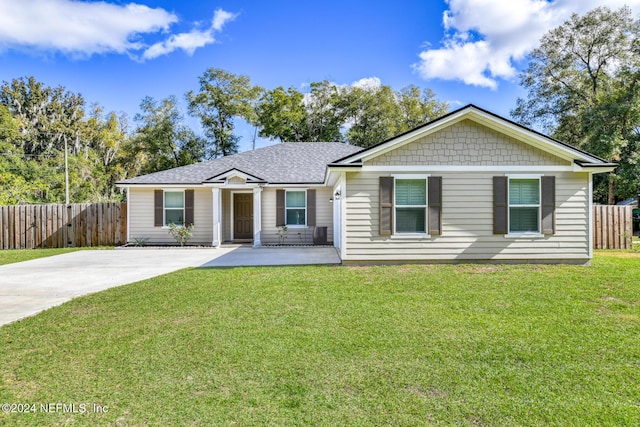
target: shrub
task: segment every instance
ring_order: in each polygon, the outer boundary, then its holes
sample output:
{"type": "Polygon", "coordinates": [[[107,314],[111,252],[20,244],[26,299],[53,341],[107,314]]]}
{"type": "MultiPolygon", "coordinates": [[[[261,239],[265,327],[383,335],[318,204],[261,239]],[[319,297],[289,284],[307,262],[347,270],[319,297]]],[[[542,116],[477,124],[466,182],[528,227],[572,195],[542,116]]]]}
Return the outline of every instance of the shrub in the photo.
{"type": "Polygon", "coordinates": [[[184,246],[189,239],[193,236],[192,229],[193,231],[193,224],[177,225],[173,223],[169,223],[169,233],[176,241],[180,246],[184,246]]]}

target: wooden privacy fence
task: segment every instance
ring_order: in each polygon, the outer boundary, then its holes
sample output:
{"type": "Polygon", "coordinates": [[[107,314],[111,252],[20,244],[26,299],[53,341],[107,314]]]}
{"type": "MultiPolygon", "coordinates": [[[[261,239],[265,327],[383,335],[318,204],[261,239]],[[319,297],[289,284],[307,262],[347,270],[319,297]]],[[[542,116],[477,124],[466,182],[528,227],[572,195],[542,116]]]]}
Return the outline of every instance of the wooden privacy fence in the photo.
{"type": "Polygon", "coordinates": [[[593,245],[594,249],[632,249],[633,224],[632,221],[632,206],[604,205],[593,205],[593,229],[594,233],[593,240],[593,245]]]}
{"type": "Polygon", "coordinates": [[[107,245],[120,245],[126,243],[127,229],[127,208],[126,203],[99,203],[97,204],[60,204],[0,206],[0,249],[60,248],[69,247],[85,247],[107,245]]]}

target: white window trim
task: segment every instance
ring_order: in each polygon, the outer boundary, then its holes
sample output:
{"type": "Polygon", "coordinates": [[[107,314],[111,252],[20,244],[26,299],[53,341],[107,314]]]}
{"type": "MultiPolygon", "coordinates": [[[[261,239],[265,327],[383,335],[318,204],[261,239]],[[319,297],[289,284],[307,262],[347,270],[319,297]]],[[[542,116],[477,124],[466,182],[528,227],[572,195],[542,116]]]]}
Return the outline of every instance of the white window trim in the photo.
{"type": "Polygon", "coordinates": [[[533,174],[521,175],[506,175],[507,179],[507,225],[509,232],[503,237],[511,239],[530,239],[543,238],[546,236],[541,233],[542,225],[541,226],[542,200],[542,191],[541,178],[545,175],[539,174],[533,174]],[[538,207],[537,223],[538,232],[510,232],[511,226],[511,216],[510,189],[511,181],[512,179],[516,180],[525,179],[534,179],[538,180],[538,205],[513,205],[519,207],[538,207]]]}
{"type": "MultiPolygon", "coordinates": [[[[183,223],[184,221],[186,207],[185,209],[185,188],[171,188],[169,189],[163,189],[163,224],[162,229],[169,229],[169,225],[167,224],[166,215],[167,208],[166,207],[166,200],[165,196],[167,192],[178,193],[178,192],[182,193],[182,199],[183,223]]],[[[184,224],[175,224],[179,227],[184,227],[184,224]]],[[[168,208],[171,210],[178,210],[178,208],[168,208]]]]}
{"type": "MultiPolygon", "coordinates": [[[[284,205],[285,211],[285,226],[290,229],[304,229],[308,228],[307,221],[308,206],[307,189],[305,188],[285,188],[285,201],[284,205]],[[305,202],[304,211],[305,215],[304,220],[304,224],[287,224],[287,216],[288,218],[287,212],[289,208],[287,208],[287,196],[286,198],[288,192],[304,192],[305,196],[305,202]]],[[[292,208],[290,209],[301,209],[300,207],[292,208]]]]}
{"type": "Polygon", "coordinates": [[[428,227],[428,179],[431,174],[393,174],[394,181],[393,204],[393,232],[390,238],[393,239],[423,239],[432,237],[427,233],[428,227]],[[402,208],[420,208],[424,207],[425,213],[425,232],[398,232],[396,229],[397,210],[398,206],[396,203],[396,184],[398,179],[403,180],[414,180],[423,179],[425,182],[425,205],[401,205],[402,208]]]}

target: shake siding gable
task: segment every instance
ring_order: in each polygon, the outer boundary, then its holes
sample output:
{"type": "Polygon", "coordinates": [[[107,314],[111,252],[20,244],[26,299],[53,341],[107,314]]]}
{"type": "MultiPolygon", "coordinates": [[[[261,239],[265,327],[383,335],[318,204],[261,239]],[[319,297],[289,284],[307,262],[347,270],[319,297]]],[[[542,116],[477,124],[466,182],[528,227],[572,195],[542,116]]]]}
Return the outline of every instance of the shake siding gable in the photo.
{"type": "Polygon", "coordinates": [[[450,127],[407,144],[369,160],[367,164],[371,166],[399,166],[441,165],[480,166],[490,165],[511,166],[569,166],[571,162],[552,155],[542,150],[468,120],[464,120],[450,127]]]}

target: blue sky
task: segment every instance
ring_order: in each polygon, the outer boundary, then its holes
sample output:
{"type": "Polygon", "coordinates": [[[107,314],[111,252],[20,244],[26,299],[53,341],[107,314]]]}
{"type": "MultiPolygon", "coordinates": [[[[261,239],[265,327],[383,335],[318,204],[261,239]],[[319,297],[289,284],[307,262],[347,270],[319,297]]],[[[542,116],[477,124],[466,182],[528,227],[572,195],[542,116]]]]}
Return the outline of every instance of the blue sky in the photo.
{"type": "MultiPolygon", "coordinates": [[[[600,5],[616,8],[627,3],[636,15],[640,8],[640,0],[450,0],[446,1],[406,0],[393,2],[368,0],[274,1],[245,0],[199,1],[119,0],[91,1],[57,0],[0,0],[0,82],[30,75],[52,87],[60,85],[73,92],[81,93],[88,103],[97,102],[110,111],[126,112],[132,119],[143,97],[151,96],[159,100],[173,94],[181,99],[186,91],[198,89],[198,77],[209,67],[221,68],[233,73],[248,75],[253,83],[268,88],[292,86],[304,91],[310,82],[326,80],[347,86],[367,78],[398,89],[410,84],[433,89],[438,99],[449,102],[452,108],[472,103],[507,117],[517,98],[526,94],[518,85],[518,72],[526,66],[526,55],[536,46],[541,34],[565,21],[573,12],[581,14],[600,5]]],[[[250,148],[253,130],[240,124],[241,151],[250,148]]],[[[270,141],[258,141],[259,147],[270,141]]]]}

